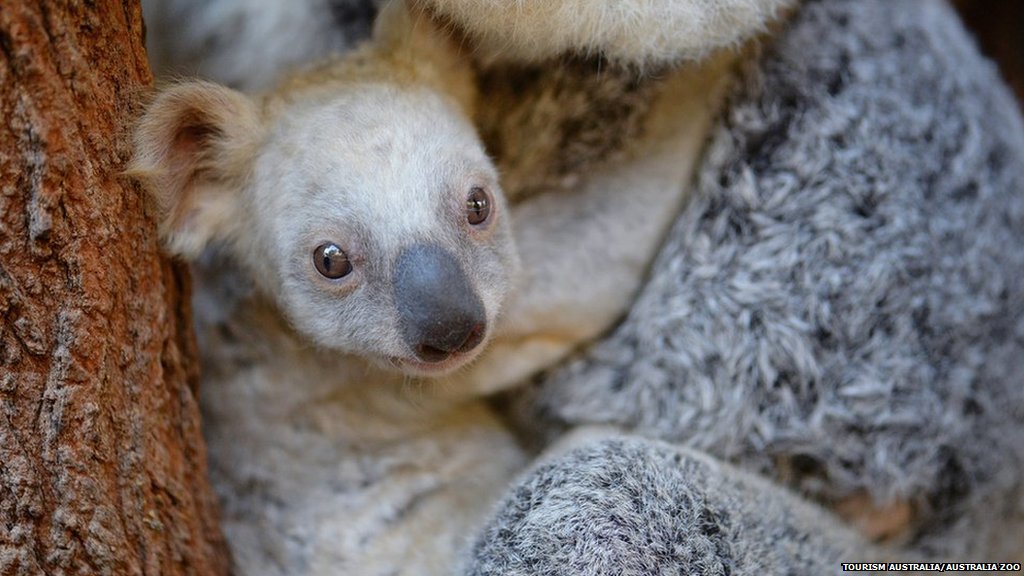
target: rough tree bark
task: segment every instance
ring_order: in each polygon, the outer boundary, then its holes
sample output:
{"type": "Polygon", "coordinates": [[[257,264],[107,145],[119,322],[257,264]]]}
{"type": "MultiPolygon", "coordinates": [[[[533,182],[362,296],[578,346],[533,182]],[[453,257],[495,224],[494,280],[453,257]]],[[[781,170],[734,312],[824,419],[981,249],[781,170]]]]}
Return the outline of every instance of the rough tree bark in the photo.
{"type": "Polygon", "coordinates": [[[142,43],[142,23],[138,0],[0,0],[0,574],[223,574],[229,570],[223,540],[216,523],[214,500],[206,478],[205,454],[196,400],[196,352],[189,325],[187,272],[160,255],[151,220],[138,189],[120,176],[128,156],[127,127],[151,78],[142,43]]]}

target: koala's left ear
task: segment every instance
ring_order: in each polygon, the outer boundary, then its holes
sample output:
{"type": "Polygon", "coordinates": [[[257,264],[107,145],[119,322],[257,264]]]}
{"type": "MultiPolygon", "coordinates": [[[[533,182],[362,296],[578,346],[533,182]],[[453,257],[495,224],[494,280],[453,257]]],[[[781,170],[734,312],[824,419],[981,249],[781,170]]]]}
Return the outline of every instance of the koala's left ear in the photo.
{"type": "Polygon", "coordinates": [[[239,218],[239,198],[263,131],[263,125],[255,103],[243,94],[213,83],[196,81],[175,85],[159,93],[135,128],[133,158],[126,174],[141,182],[156,205],[160,233],[169,252],[188,257],[196,257],[211,239],[229,237],[239,218]]]}
{"type": "Polygon", "coordinates": [[[373,39],[378,49],[408,63],[441,91],[455,98],[465,109],[466,113],[471,115],[476,95],[474,66],[464,40],[454,29],[444,26],[430,13],[422,7],[420,0],[390,0],[382,8],[375,21],[373,39]]]}

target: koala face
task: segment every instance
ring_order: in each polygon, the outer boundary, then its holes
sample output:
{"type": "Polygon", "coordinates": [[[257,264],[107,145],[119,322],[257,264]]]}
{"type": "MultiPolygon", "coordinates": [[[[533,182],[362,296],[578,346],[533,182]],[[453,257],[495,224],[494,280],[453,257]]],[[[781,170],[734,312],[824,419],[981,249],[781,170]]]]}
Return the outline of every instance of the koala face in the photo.
{"type": "Polygon", "coordinates": [[[472,360],[488,337],[519,265],[497,176],[476,135],[454,100],[423,86],[383,82],[344,84],[268,97],[260,103],[227,88],[196,81],[175,87],[159,96],[136,129],[135,154],[130,172],[144,183],[156,203],[169,250],[195,258],[209,242],[216,241],[251,275],[253,283],[271,297],[296,331],[320,346],[365,358],[414,375],[440,375],[472,360]]]}
{"type": "Polygon", "coordinates": [[[519,265],[496,172],[467,118],[474,99],[472,64],[452,37],[403,1],[390,2],[377,19],[372,46],[287,79],[278,89],[256,100],[208,81],[176,85],[157,96],[136,128],[133,160],[128,172],[143,183],[155,203],[168,250],[186,257],[195,257],[211,242],[216,242],[251,275],[253,283],[274,301],[296,331],[318,345],[418,375],[441,375],[473,359],[487,339],[519,265]]]}
{"type": "Polygon", "coordinates": [[[333,93],[326,99],[288,102],[272,114],[266,139],[255,159],[245,194],[244,218],[251,223],[236,235],[231,245],[299,332],[323,346],[372,358],[414,374],[441,374],[470,360],[483,346],[518,266],[505,205],[495,172],[471,126],[447,99],[427,89],[403,89],[381,83],[333,93]]]}

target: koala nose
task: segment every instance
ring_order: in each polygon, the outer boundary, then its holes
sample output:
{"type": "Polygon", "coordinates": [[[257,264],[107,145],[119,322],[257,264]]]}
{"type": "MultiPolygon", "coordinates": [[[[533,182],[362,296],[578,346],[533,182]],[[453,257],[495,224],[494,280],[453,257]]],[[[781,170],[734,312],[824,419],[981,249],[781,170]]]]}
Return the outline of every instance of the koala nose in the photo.
{"type": "Polygon", "coordinates": [[[420,359],[427,362],[441,362],[455,353],[473,349],[482,342],[486,329],[486,315],[482,302],[459,264],[452,254],[437,245],[417,244],[402,250],[396,262],[393,286],[402,337],[420,359]]]}

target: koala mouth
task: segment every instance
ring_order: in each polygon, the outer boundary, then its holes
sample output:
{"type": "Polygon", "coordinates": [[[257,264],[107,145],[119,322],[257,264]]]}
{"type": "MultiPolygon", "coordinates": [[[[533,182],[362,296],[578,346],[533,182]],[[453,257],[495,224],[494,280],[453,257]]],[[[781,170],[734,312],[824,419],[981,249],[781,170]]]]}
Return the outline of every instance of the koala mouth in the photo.
{"type": "Polygon", "coordinates": [[[439,376],[447,374],[467,364],[477,357],[484,347],[483,343],[486,338],[486,328],[481,325],[473,328],[462,344],[456,350],[448,351],[428,345],[419,345],[415,351],[415,356],[409,357],[394,357],[390,359],[392,364],[401,371],[414,376],[439,376]]]}

